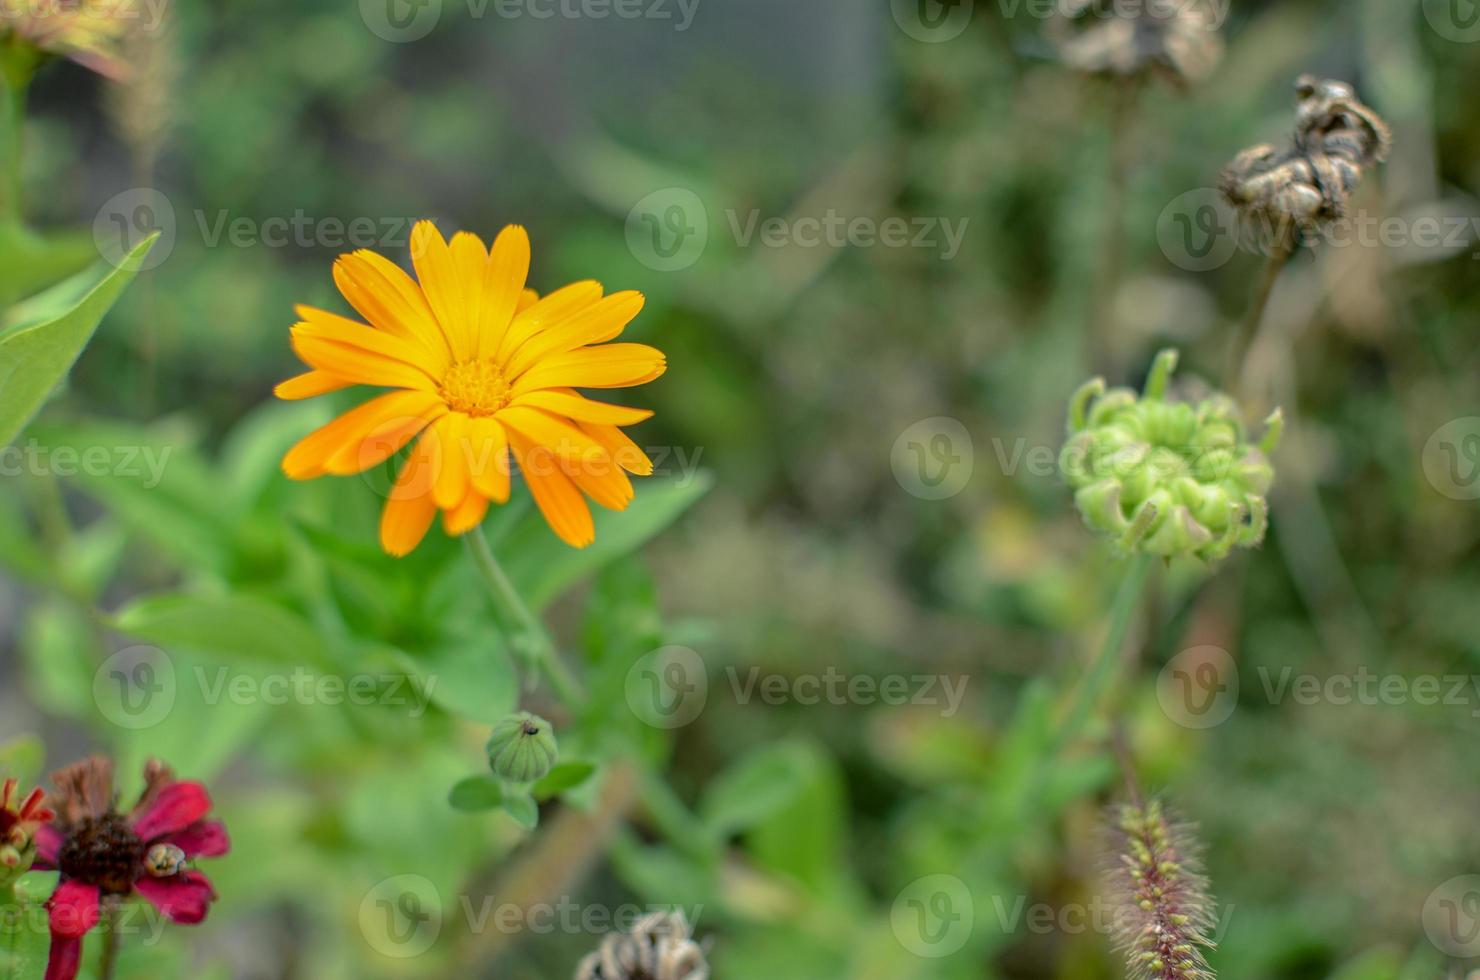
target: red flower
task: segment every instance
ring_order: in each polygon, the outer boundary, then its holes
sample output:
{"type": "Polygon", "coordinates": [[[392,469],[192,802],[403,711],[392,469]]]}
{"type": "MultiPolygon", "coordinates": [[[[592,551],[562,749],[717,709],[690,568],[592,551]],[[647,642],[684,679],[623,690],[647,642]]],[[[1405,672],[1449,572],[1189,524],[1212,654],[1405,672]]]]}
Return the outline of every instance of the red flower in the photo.
{"type": "Polygon", "coordinates": [[[9,872],[14,873],[28,859],[37,830],[54,817],[53,812],[42,805],[44,796],[40,789],[34,789],[16,805],[18,781],[12,778],[0,783],[0,881],[9,872]]]}
{"type": "Polygon", "coordinates": [[[116,904],[135,894],[149,901],[171,920],[185,925],[202,922],[216,894],[205,876],[187,866],[193,858],[220,856],[230,848],[225,828],[220,822],[204,820],[212,804],[203,784],[176,780],[168,768],[152,760],[145,768],[146,788],[132,811],[125,815],[116,809],[110,760],[96,755],[52,774],[60,820],[38,829],[36,868],[60,871],[59,885],[47,904],[52,941],[46,980],[73,980],[79,969],[82,936],[100,921],[103,903],[116,904]]]}

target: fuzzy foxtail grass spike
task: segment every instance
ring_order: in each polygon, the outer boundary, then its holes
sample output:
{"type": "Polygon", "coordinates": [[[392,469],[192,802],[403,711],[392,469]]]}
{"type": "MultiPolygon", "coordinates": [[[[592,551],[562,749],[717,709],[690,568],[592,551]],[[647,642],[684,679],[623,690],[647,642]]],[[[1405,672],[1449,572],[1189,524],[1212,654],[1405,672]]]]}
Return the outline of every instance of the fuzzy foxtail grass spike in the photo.
{"type": "Polygon", "coordinates": [[[1126,954],[1128,980],[1214,980],[1202,950],[1215,945],[1210,936],[1215,923],[1207,879],[1200,872],[1199,848],[1186,827],[1169,820],[1160,801],[1153,800],[1145,804],[1124,804],[1109,813],[1114,842],[1109,873],[1116,910],[1115,923],[1117,948],[1126,954]]]}

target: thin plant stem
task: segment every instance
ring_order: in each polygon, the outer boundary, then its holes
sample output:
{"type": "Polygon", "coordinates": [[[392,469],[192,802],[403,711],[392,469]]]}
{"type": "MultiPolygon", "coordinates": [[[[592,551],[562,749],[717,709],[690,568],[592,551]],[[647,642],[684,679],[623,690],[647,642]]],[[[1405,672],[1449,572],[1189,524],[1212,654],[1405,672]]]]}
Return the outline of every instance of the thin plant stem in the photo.
{"type": "Polygon", "coordinates": [[[18,225],[22,222],[21,195],[21,159],[27,90],[39,61],[38,53],[13,36],[9,41],[0,40],[0,225],[18,225]]]}
{"type": "Polygon", "coordinates": [[[119,921],[116,908],[111,908],[106,912],[101,959],[99,970],[99,980],[113,980],[115,975],[119,950],[119,921]]]}
{"type": "Polygon", "coordinates": [[[1121,653],[1131,622],[1135,615],[1154,557],[1150,555],[1137,555],[1131,561],[1112,606],[1108,631],[1099,651],[1077,693],[1053,743],[1054,749],[1050,757],[1056,757],[1076,736],[1102,699],[1121,657],[1121,653]]]}
{"type": "Polygon", "coordinates": [[[1243,393],[1243,380],[1247,373],[1247,360],[1251,353],[1262,327],[1266,311],[1276,283],[1294,253],[1292,245],[1281,244],[1273,247],[1256,288],[1249,308],[1232,340],[1225,378],[1225,388],[1238,399],[1243,393]]]}
{"type": "Polygon", "coordinates": [[[500,612],[510,617],[523,633],[525,641],[531,644],[531,652],[538,669],[545,674],[561,701],[568,707],[575,707],[584,701],[585,695],[580,681],[561,659],[553,639],[545,626],[528,606],[496,558],[480,525],[467,534],[468,547],[474,563],[489,588],[491,599],[500,612]]]}

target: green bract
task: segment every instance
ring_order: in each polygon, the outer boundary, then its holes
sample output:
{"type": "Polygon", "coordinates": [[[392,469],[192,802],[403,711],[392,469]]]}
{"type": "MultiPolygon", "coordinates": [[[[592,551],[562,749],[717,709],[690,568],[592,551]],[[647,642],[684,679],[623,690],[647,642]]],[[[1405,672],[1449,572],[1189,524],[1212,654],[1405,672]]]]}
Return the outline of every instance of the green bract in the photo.
{"type": "Polygon", "coordinates": [[[1107,390],[1103,379],[1094,379],[1077,390],[1069,405],[1069,438],[1060,456],[1060,468],[1075,491],[1076,504],[1090,528],[1112,536],[1122,550],[1167,557],[1192,556],[1211,563],[1224,558],[1234,546],[1251,547],[1261,543],[1267,526],[1267,492],[1275,475],[1268,459],[1282,431],[1282,414],[1277,410],[1266,420],[1267,430],[1258,447],[1247,443],[1236,403],[1218,393],[1196,404],[1168,401],[1164,394],[1178,358],[1173,349],[1159,353],[1142,394],[1123,388],[1107,390]]]}
{"type": "Polygon", "coordinates": [[[543,778],[552,768],[558,757],[558,746],[553,726],[544,719],[527,712],[522,712],[507,717],[494,726],[486,747],[490,767],[494,774],[505,780],[515,783],[531,783],[543,778]]]}

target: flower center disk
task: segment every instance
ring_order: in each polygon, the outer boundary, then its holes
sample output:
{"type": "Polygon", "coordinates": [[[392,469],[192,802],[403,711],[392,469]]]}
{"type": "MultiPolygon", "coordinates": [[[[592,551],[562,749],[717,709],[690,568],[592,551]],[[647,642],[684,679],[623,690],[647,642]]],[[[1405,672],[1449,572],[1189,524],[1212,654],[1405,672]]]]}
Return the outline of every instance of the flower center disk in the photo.
{"type": "Polygon", "coordinates": [[[452,410],[475,417],[489,416],[505,407],[510,399],[510,385],[497,364],[485,357],[457,362],[451,366],[442,381],[439,390],[443,399],[452,410]]]}
{"type": "Polygon", "coordinates": [[[125,818],[118,813],[108,813],[98,817],[89,817],[77,823],[68,835],[58,855],[58,868],[63,876],[94,885],[106,894],[128,894],[138,874],[144,844],[130,828],[125,818]]]}

